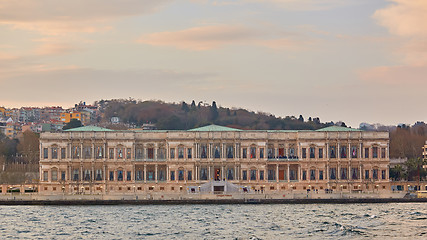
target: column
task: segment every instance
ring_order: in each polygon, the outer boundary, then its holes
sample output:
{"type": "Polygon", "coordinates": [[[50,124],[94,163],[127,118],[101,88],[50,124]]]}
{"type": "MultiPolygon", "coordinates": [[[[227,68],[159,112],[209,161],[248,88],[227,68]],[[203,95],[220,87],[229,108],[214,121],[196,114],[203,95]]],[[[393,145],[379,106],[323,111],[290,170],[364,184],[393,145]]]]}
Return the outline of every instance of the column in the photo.
{"type": "Polygon", "coordinates": [[[157,184],[158,180],[158,164],[155,164],[155,181],[157,184]]]}
{"type": "Polygon", "coordinates": [[[298,165],[298,181],[302,181],[301,167],[302,166],[298,165]]]}
{"type": "Polygon", "coordinates": [[[290,166],[288,163],[287,168],[287,181],[289,184],[290,180],[290,166]]]}
{"type": "Polygon", "coordinates": [[[276,164],[276,182],[279,182],[279,166],[280,165],[276,164]]]}
{"type": "Polygon", "coordinates": [[[221,182],[224,178],[224,167],[222,164],[221,169],[221,182]]]}
{"type": "Polygon", "coordinates": [[[146,165],[145,163],[144,165],[144,183],[146,183],[147,179],[146,165]]]}
{"type": "Polygon", "coordinates": [[[208,166],[208,179],[210,182],[211,178],[211,166],[208,166]]]}

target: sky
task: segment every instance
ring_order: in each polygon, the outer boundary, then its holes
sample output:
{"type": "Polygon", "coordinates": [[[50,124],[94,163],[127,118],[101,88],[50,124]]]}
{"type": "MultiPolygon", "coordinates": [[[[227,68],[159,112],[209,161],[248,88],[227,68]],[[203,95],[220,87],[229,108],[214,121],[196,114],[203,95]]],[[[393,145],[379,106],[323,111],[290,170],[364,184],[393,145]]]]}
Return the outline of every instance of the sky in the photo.
{"type": "Polygon", "coordinates": [[[162,100],[168,102],[215,101],[219,106],[271,113],[277,116],[290,116],[319,117],[321,121],[342,121],[355,128],[362,122],[395,125],[401,123],[413,124],[417,121],[427,121],[427,111],[422,107],[426,101],[427,73],[427,0],[155,0],[0,0],[0,106],[12,107],[31,106],[71,106],[80,101],[91,103],[99,99],[130,98],[141,100],[162,100]]]}

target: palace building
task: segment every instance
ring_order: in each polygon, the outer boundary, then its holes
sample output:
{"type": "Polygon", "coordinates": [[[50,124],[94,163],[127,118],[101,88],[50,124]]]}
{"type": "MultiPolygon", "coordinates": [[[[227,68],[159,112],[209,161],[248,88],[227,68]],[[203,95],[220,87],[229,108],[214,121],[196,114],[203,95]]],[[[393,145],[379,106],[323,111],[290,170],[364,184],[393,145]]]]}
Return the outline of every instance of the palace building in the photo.
{"type": "Polygon", "coordinates": [[[255,191],[267,193],[285,191],[305,191],[309,190],[322,191],[370,191],[389,188],[389,132],[363,131],[349,128],[333,126],[317,130],[242,130],[214,125],[189,130],[155,130],[117,131],[91,126],[72,129],[57,133],[41,133],[40,142],[40,178],[39,193],[44,194],[133,194],[154,192],[177,193],[192,193],[202,191],[223,192],[232,191],[255,191]]]}

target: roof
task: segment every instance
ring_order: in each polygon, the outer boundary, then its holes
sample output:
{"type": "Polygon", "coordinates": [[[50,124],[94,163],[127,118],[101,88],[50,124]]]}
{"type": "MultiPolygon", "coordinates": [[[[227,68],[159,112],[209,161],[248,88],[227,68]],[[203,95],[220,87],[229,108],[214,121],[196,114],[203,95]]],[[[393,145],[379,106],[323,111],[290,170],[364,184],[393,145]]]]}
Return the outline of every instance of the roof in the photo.
{"type": "Polygon", "coordinates": [[[348,132],[353,131],[358,132],[362,131],[362,130],[345,127],[337,126],[331,126],[327,127],[320,129],[314,131],[325,132],[348,132]]]}
{"type": "Polygon", "coordinates": [[[188,131],[195,132],[217,132],[236,131],[243,131],[239,129],[238,129],[221,126],[215,125],[211,124],[213,125],[209,125],[202,127],[196,128],[188,130],[188,131]]]}
{"type": "Polygon", "coordinates": [[[63,131],[70,132],[106,132],[115,131],[110,129],[94,126],[84,126],[82,127],[74,128],[65,130],[63,131]]]}

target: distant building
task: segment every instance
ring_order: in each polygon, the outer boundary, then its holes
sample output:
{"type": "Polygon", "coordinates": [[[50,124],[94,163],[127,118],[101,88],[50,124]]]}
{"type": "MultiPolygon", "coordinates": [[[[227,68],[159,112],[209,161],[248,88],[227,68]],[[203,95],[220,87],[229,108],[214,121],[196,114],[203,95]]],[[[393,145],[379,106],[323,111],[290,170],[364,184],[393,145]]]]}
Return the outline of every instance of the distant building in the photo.
{"type": "Polygon", "coordinates": [[[157,128],[155,124],[149,123],[145,123],[144,125],[143,123],[142,130],[157,130],[157,128]]]}
{"type": "Polygon", "coordinates": [[[341,192],[376,191],[390,191],[389,172],[389,132],[371,132],[342,127],[333,126],[314,131],[260,130],[242,130],[212,125],[185,131],[170,131],[166,130],[148,131],[117,131],[91,126],[72,129],[57,133],[42,133],[40,139],[40,194],[86,194],[132,194],[146,192],[169,192],[200,191],[207,187],[216,192],[227,192],[231,184],[245,190],[283,194],[282,191],[321,191],[328,190],[341,192]]]}
{"type": "Polygon", "coordinates": [[[60,121],[64,123],[68,123],[72,120],[70,119],[78,119],[76,120],[82,121],[82,116],[80,112],[64,112],[60,114],[60,121]]]}
{"type": "Polygon", "coordinates": [[[79,101],[81,102],[79,104],[75,104],[74,110],[77,111],[81,111],[85,109],[97,110],[97,106],[91,105],[86,105],[86,102],[79,101]]]}
{"type": "Polygon", "coordinates": [[[116,117],[111,117],[110,121],[112,122],[110,123],[116,124],[120,123],[120,118],[115,116],[116,117]]]}

